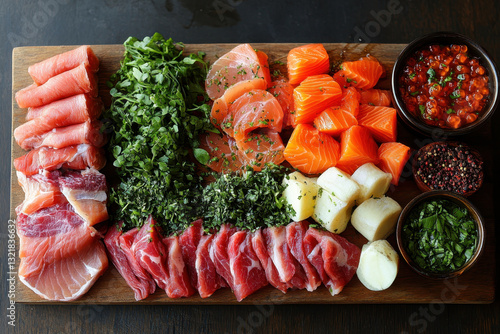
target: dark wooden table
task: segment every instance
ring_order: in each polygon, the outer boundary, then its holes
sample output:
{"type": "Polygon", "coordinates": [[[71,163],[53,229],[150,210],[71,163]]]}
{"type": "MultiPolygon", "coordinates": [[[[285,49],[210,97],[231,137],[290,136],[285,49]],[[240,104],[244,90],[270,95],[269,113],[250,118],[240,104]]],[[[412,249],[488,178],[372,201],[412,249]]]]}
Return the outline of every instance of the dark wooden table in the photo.
{"type": "MultiPolygon", "coordinates": [[[[413,0],[320,2],[314,3],[283,1],[220,0],[80,1],[60,0],[8,0],[2,2],[0,13],[0,32],[3,42],[0,52],[0,101],[2,109],[0,123],[0,265],[0,333],[119,333],[180,332],[195,333],[322,332],[359,333],[434,333],[499,333],[500,301],[487,305],[443,305],[438,302],[426,305],[286,305],[251,306],[99,306],[91,305],[69,306],[15,305],[16,328],[7,324],[7,230],[9,215],[11,112],[11,53],[13,47],[26,45],[111,44],[121,43],[129,36],[143,37],[157,31],[178,41],[189,43],[253,42],[351,42],[406,43],[419,36],[435,31],[448,30],[466,34],[485,47],[496,60],[500,61],[500,5],[492,0],[464,1],[460,0],[426,1],[413,0]]],[[[491,125],[493,129],[498,129],[500,116],[496,114],[491,125]]],[[[498,131],[492,131],[495,144],[500,143],[498,131]]],[[[494,164],[498,167],[498,155],[494,155],[494,164]]],[[[494,181],[497,188],[499,184],[498,176],[494,181]]]]}

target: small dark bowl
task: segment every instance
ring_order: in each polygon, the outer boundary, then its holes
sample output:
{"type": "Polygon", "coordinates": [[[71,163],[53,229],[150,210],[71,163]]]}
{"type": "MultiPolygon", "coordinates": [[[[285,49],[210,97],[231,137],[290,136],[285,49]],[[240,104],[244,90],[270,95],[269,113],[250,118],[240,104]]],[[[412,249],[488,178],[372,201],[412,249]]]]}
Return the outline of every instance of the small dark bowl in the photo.
{"type": "Polygon", "coordinates": [[[445,279],[459,276],[472,267],[477,261],[483,251],[485,239],[485,233],[484,220],[474,205],[469,201],[463,197],[451,192],[443,191],[432,191],[421,194],[408,203],[402,211],[397,222],[396,235],[398,247],[404,259],[413,270],[422,276],[434,279],[445,279]],[[410,212],[423,201],[429,200],[433,198],[445,199],[455,203],[463,207],[466,207],[474,220],[475,221],[478,233],[477,247],[475,252],[469,261],[464,266],[454,271],[443,273],[438,273],[427,271],[419,267],[411,258],[404,248],[402,236],[403,227],[407,219],[410,212]]]}
{"type": "Polygon", "coordinates": [[[402,122],[415,131],[428,136],[443,138],[468,134],[474,131],[488,121],[495,111],[499,103],[499,81],[497,68],[493,60],[483,48],[468,37],[452,32],[436,32],[417,39],[413,41],[405,47],[398,57],[394,65],[391,80],[392,92],[393,100],[402,122]],[[399,89],[399,78],[405,67],[408,58],[412,56],[415,52],[427,46],[436,45],[443,45],[459,44],[468,46],[468,52],[470,56],[479,58],[481,65],[486,69],[489,79],[489,87],[490,93],[488,103],[484,106],[483,115],[475,121],[457,129],[447,129],[427,124],[407,110],[399,89]]]}
{"type": "MultiPolygon", "coordinates": [[[[426,154],[427,152],[432,151],[435,146],[445,144],[454,147],[461,145],[467,147],[470,153],[475,156],[478,161],[482,164],[483,160],[479,152],[475,149],[463,143],[454,141],[446,142],[442,141],[440,142],[434,142],[427,145],[421,148],[417,151],[413,157],[412,166],[412,172],[416,183],[419,189],[423,192],[427,192],[433,190],[441,190],[439,189],[433,189],[423,181],[421,177],[417,173],[419,166],[419,158],[426,154]]],[[[483,182],[484,176],[483,168],[481,166],[481,170],[478,177],[478,183],[476,188],[472,190],[463,193],[458,194],[465,197],[470,196],[476,192],[481,187],[483,182]]]]}

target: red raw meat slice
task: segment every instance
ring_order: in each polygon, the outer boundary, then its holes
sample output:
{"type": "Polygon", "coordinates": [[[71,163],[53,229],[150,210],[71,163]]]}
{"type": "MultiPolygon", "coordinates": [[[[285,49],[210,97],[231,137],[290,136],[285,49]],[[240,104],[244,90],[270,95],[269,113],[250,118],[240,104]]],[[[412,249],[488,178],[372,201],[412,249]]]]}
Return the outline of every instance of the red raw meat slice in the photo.
{"type": "Polygon", "coordinates": [[[89,247],[94,241],[97,234],[96,230],[88,226],[82,218],[75,212],[70,204],[66,202],[36,211],[29,216],[22,213],[18,215],[17,224],[17,229],[20,247],[19,252],[19,256],[22,260],[19,270],[19,274],[23,276],[31,276],[41,272],[46,266],[63,259],[68,259],[89,247]]]}
{"type": "Polygon", "coordinates": [[[195,288],[198,288],[197,282],[198,282],[197,272],[195,264],[196,260],[196,251],[201,238],[203,234],[202,220],[200,219],[192,223],[190,227],[185,230],[179,237],[179,241],[184,262],[186,264],[188,272],[191,285],[195,288]]]}
{"type": "MultiPolygon", "coordinates": [[[[19,277],[22,282],[38,295],[46,299],[56,301],[71,301],[79,298],[87,292],[108,267],[108,260],[103,243],[99,240],[95,239],[92,244],[86,247],[79,248],[77,252],[72,255],[44,265],[37,274],[27,275],[19,272],[19,277]]],[[[20,267],[23,267],[23,258],[20,267]]]]}
{"type": "Polygon", "coordinates": [[[283,225],[278,227],[270,227],[263,229],[263,238],[267,248],[267,253],[278,271],[281,282],[290,282],[295,273],[294,259],[288,248],[286,237],[286,229],[283,225]]]}
{"type": "Polygon", "coordinates": [[[50,171],[62,168],[81,170],[85,169],[89,167],[94,168],[98,170],[104,167],[106,159],[104,150],[85,144],[75,146],[71,146],[60,149],[55,149],[44,147],[28,152],[27,154],[14,160],[15,169],[28,176],[33,175],[38,173],[40,169],[44,169],[50,171]]]}
{"type": "Polygon", "coordinates": [[[73,206],[76,212],[82,217],[92,226],[108,219],[107,204],[107,192],[106,177],[95,169],[88,169],[82,172],[67,172],[59,178],[59,182],[62,192],[66,198],[73,206]]]}
{"type": "MultiPolygon", "coordinates": [[[[149,282],[142,280],[136,276],[128,259],[125,253],[120,247],[119,238],[122,233],[114,223],[108,230],[104,238],[104,242],[107,250],[108,255],[115,267],[134,292],[135,298],[137,300],[141,300],[147,298],[150,293],[150,289],[149,282]]],[[[118,222],[119,228],[121,228],[124,222],[118,222]]]]}
{"type": "Polygon", "coordinates": [[[14,136],[19,146],[23,147],[32,145],[40,140],[39,137],[55,128],[65,127],[71,125],[78,124],[97,119],[100,115],[103,109],[103,105],[101,99],[92,97],[87,94],[80,94],[62,100],[56,101],[46,106],[32,108],[28,111],[27,118],[34,118],[14,129],[14,136]]]}
{"type": "Polygon", "coordinates": [[[196,250],[196,257],[195,266],[197,273],[197,288],[199,293],[202,298],[210,297],[213,293],[221,287],[226,286],[222,277],[217,272],[214,264],[210,257],[209,251],[214,239],[214,235],[202,235],[196,250]]]}
{"type": "Polygon", "coordinates": [[[211,259],[215,266],[217,272],[225,281],[234,292],[234,288],[233,277],[230,268],[229,258],[228,253],[228,248],[229,238],[236,232],[236,228],[232,227],[227,224],[223,224],[220,230],[215,236],[213,241],[209,249],[209,254],[211,259]]]}
{"type": "Polygon", "coordinates": [[[140,264],[137,260],[132,249],[133,243],[134,245],[135,238],[139,231],[139,228],[134,228],[124,233],[119,236],[119,245],[122,250],[127,258],[128,262],[132,269],[135,275],[140,281],[147,282],[148,286],[149,294],[153,294],[156,289],[156,284],[154,280],[151,276],[140,264]]]}
{"type": "Polygon", "coordinates": [[[97,72],[99,68],[99,60],[95,55],[91,47],[86,44],[75,49],[54,56],[33,65],[29,66],[28,71],[30,75],[36,84],[40,85],[46,82],[49,78],[79,66],[79,65],[83,64],[92,72],[97,72]]]}
{"type": "Polygon", "coordinates": [[[31,214],[40,209],[49,207],[58,204],[62,204],[66,202],[64,195],[60,191],[58,179],[61,173],[57,171],[50,172],[46,171],[41,171],[40,173],[28,177],[20,172],[16,172],[19,184],[22,188],[25,194],[25,199],[16,209],[16,215],[23,213],[27,215],[31,214]]]}
{"type": "Polygon", "coordinates": [[[304,247],[304,238],[308,228],[308,223],[304,221],[300,222],[293,222],[287,225],[286,230],[287,243],[290,250],[295,259],[299,262],[303,269],[307,278],[305,283],[305,287],[308,291],[312,291],[316,290],[321,283],[321,279],[317,271],[311,264],[307,258],[304,247]]]}
{"type": "Polygon", "coordinates": [[[356,272],[358,266],[361,251],[357,246],[349,242],[344,238],[338,235],[325,231],[317,230],[313,228],[309,228],[304,238],[304,246],[308,259],[318,272],[324,284],[333,296],[341,292],[343,288],[351,279],[356,272]]]}
{"type": "Polygon", "coordinates": [[[20,90],[15,94],[15,98],[20,108],[37,107],[48,104],[55,101],[75,95],[84,93],[88,93],[95,98],[98,92],[98,87],[97,76],[92,72],[83,64],[75,68],[52,77],[42,85],[38,86],[34,84],[20,90]]]}
{"type": "Polygon", "coordinates": [[[137,234],[134,243],[132,247],[135,257],[140,264],[153,278],[159,287],[167,292],[169,289],[168,285],[169,279],[169,271],[166,263],[168,255],[167,250],[162,241],[160,234],[155,227],[156,223],[152,216],[150,215],[137,234]]]}
{"type": "Polygon", "coordinates": [[[258,258],[252,248],[251,239],[251,234],[243,231],[236,232],[230,237],[227,250],[229,258],[230,270],[234,280],[233,283],[233,292],[239,302],[251,294],[268,284],[265,273],[261,266],[258,258]]]}
{"type": "Polygon", "coordinates": [[[252,238],[252,247],[260,261],[261,264],[265,272],[267,280],[271,285],[280,290],[284,293],[286,293],[288,288],[292,285],[285,283],[280,280],[279,274],[273,262],[269,256],[265,242],[262,234],[262,230],[258,229],[253,233],[252,238]]]}
{"type": "Polygon", "coordinates": [[[191,296],[196,290],[191,286],[187,268],[183,259],[178,236],[172,236],[163,239],[163,242],[166,248],[168,256],[167,260],[167,264],[169,272],[169,280],[167,294],[170,298],[178,298],[191,296]]]}

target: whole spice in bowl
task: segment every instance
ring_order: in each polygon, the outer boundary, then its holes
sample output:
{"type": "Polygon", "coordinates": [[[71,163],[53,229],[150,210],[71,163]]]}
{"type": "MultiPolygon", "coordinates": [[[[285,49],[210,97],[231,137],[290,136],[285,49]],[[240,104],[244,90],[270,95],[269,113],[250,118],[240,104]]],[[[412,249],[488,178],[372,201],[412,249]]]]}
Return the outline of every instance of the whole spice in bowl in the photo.
{"type": "Polygon", "coordinates": [[[418,187],[423,191],[436,190],[442,190],[451,191],[464,196],[469,196],[479,189],[482,185],[484,173],[482,167],[483,162],[479,153],[474,149],[465,144],[457,142],[435,142],[423,147],[415,154],[413,162],[413,174],[418,187]]]}

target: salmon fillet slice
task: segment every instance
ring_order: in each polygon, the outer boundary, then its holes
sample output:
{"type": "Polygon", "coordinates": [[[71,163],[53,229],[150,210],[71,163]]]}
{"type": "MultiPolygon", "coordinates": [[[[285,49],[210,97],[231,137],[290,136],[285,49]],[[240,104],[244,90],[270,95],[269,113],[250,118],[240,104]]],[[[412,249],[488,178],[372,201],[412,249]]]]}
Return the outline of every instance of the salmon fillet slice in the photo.
{"type": "Polygon", "coordinates": [[[50,172],[43,169],[40,173],[31,176],[27,176],[20,172],[16,171],[18,182],[24,191],[25,197],[24,201],[16,208],[16,215],[22,214],[29,215],[41,209],[66,202],[64,195],[60,191],[58,179],[61,173],[57,171],[50,172]]]}

